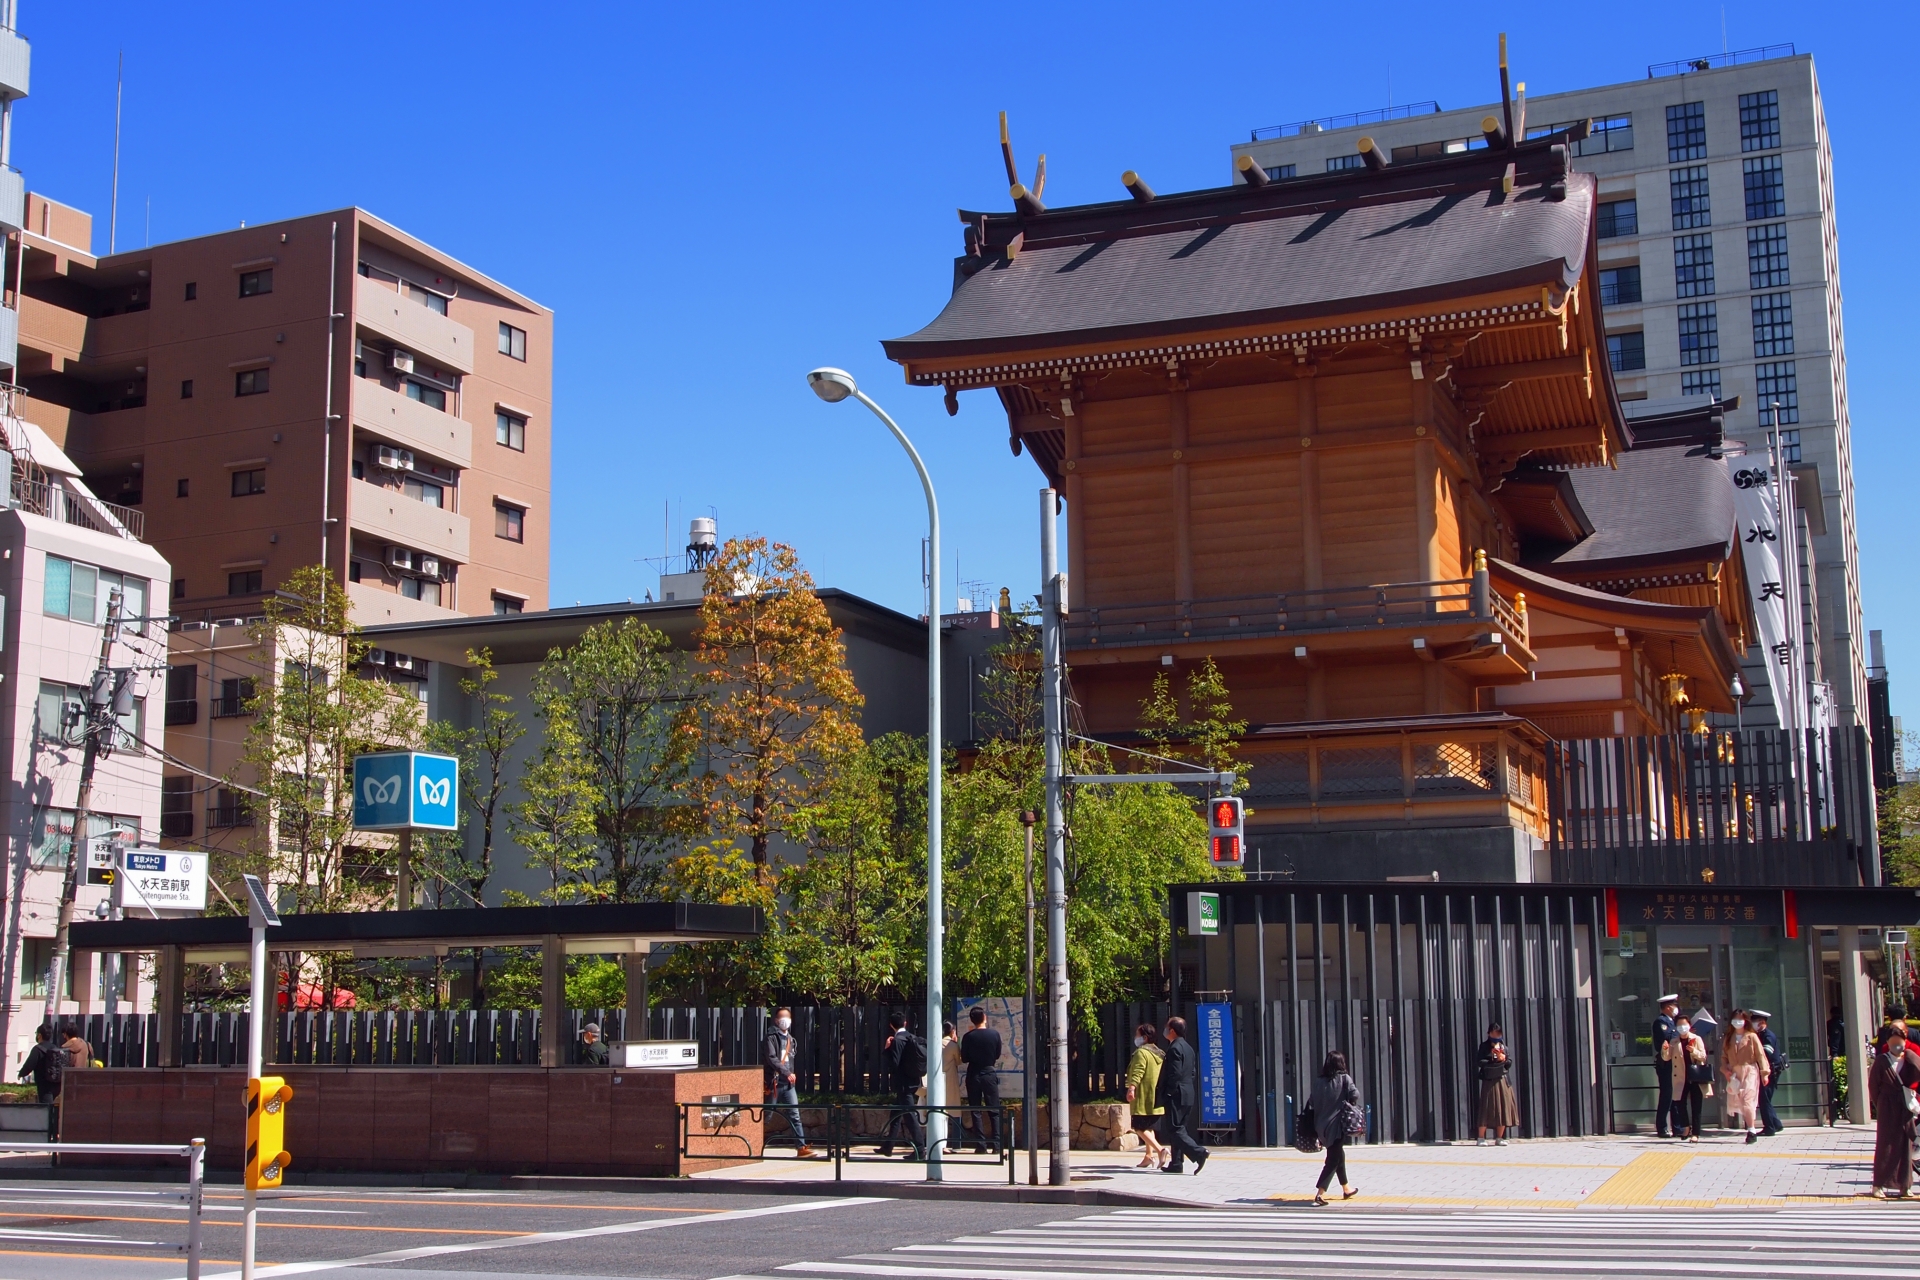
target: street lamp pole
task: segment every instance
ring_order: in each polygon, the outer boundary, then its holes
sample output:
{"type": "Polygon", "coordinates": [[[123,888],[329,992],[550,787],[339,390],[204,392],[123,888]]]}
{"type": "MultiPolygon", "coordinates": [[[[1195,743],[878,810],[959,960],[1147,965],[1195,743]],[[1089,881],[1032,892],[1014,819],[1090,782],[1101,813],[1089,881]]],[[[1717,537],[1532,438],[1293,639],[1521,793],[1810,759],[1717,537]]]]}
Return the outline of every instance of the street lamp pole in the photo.
{"type": "Polygon", "coordinates": [[[928,635],[927,933],[926,938],[927,997],[923,1031],[928,1063],[927,1088],[927,1181],[942,1182],[942,1157],[946,1136],[945,1074],[941,1068],[939,1035],[944,1019],[943,971],[942,784],[940,523],[934,486],[924,463],[906,434],[876,402],[859,390],[851,373],[825,366],[808,373],[809,385],[822,400],[833,404],[851,397],[860,401],[885,424],[908,455],[920,479],[927,504],[929,528],[928,635]]]}

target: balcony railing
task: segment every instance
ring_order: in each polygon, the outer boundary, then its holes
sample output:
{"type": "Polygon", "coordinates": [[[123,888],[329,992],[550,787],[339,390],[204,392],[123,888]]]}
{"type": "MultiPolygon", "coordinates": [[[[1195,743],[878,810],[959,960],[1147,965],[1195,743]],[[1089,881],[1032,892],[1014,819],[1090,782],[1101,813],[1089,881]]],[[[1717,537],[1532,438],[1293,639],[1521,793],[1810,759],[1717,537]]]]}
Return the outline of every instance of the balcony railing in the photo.
{"type": "Polygon", "coordinates": [[[1251,141],[1293,136],[1305,133],[1315,133],[1438,113],[1443,109],[1438,102],[1430,100],[1421,102],[1290,123],[1284,125],[1253,128],[1251,132],[1251,141]]]}
{"type": "Polygon", "coordinates": [[[253,825],[253,815],[248,807],[240,805],[232,806],[210,806],[207,810],[207,825],[210,830],[250,827],[253,825]]]}
{"type": "Polygon", "coordinates": [[[144,540],[144,513],[136,509],[77,494],[57,482],[25,479],[16,474],[12,482],[12,502],[17,509],[105,534],[135,540],[144,540]]]}
{"type": "Polygon", "coordinates": [[[1307,632],[1483,622],[1525,646],[1529,632],[1524,609],[1493,591],[1482,574],[1469,578],[1132,605],[1080,606],[1064,628],[1068,647],[1111,647],[1159,643],[1195,638],[1226,639],[1256,638],[1307,632]]]}
{"type": "Polygon", "coordinates": [[[1648,78],[1686,74],[1754,62],[1795,56],[1795,45],[1788,43],[1658,64],[1648,64],[1648,78]]]}

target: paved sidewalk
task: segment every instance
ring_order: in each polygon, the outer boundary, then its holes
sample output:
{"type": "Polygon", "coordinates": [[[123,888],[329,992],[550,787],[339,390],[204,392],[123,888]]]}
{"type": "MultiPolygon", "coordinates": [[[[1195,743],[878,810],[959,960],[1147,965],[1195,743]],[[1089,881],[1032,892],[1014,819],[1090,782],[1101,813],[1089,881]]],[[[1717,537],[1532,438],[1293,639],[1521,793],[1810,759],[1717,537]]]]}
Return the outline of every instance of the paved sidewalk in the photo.
{"type": "MultiPolygon", "coordinates": [[[[1517,1141],[1505,1147],[1398,1145],[1348,1148],[1348,1173],[1364,1204],[1462,1208],[1748,1207],[1869,1202],[1873,1133],[1871,1126],[1795,1129],[1748,1146],[1740,1134],[1709,1131],[1697,1145],[1632,1135],[1581,1140],[1517,1141]]],[[[1310,1200],[1322,1157],[1284,1149],[1216,1147],[1203,1173],[1178,1177],[1138,1168],[1139,1153],[1074,1152],[1073,1186],[1208,1206],[1303,1203],[1310,1200]]],[[[714,1183],[832,1183],[835,1168],[830,1160],[800,1161],[779,1149],[755,1165],[697,1175],[698,1181],[714,1183]]],[[[843,1178],[871,1190],[875,1184],[924,1181],[924,1166],[902,1160],[879,1160],[868,1147],[843,1167],[843,1178]]],[[[943,1168],[947,1184],[982,1189],[1007,1186],[1006,1166],[950,1160],[943,1168]]],[[[1024,1151],[1016,1159],[1017,1184],[1027,1185],[1024,1151]]],[[[1040,1156],[1041,1186],[1047,1182],[1045,1151],[1040,1156]]]]}

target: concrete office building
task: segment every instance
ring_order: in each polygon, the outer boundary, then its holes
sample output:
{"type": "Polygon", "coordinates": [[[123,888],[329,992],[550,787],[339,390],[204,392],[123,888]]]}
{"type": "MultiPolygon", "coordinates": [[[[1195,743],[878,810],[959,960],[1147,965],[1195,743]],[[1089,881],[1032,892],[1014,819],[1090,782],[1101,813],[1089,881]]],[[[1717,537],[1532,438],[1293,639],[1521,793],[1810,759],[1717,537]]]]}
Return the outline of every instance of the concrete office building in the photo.
{"type": "MultiPolygon", "coordinates": [[[[1685,397],[1739,398],[1725,429],[1754,458],[1766,457],[1775,402],[1785,462],[1797,477],[1802,573],[1810,696],[1830,684],[1837,724],[1865,724],[1868,711],[1831,149],[1812,56],[1777,47],[1648,67],[1648,78],[1614,85],[1524,96],[1525,134],[1536,136],[1590,119],[1591,134],[1573,146],[1575,167],[1597,175],[1600,293],[1609,357],[1627,415],[1685,397]]],[[[1249,155],[1274,181],[1364,166],[1359,140],[1368,136],[1392,162],[1483,148],[1482,119],[1502,114],[1498,102],[1449,111],[1430,103],[1259,130],[1232,148],[1234,161],[1249,155]]],[[[1748,727],[1774,723],[1762,650],[1757,645],[1745,657],[1747,684],[1760,695],[1745,710],[1748,727]]],[[[1517,49],[1514,75],[1524,83],[1529,57],[1517,49]]]]}
{"type": "Polygon", "coordinates": [[[20,276],[16,380],[29,392],[21,410],[83,469],[102,497],[144,512],[150,541],[172,561],[171,608],[187,622],[246,616],[295,569],[324,560],[347,585],[361,623],[438,620],[546,607],[549,553],[552,312],[363,210],[350,208],[96,257],[90,215],[31,193],[8,273],[20,276]]]}

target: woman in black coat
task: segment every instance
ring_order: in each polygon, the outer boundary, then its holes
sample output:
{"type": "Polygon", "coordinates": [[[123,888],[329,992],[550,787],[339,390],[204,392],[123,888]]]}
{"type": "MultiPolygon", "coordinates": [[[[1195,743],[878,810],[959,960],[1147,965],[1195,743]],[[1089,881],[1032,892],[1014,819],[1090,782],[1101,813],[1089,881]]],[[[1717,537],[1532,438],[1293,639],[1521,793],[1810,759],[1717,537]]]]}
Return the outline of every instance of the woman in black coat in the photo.
{"type": "Polygon", "coordinates": [[[1503,1028],[1496,1022],[1488,1027],[1486,1039],[1481,1044],[1476,1059],[1480,1091],[1478,1108],[1479,1146],[1487,1146],[1490,1130],[1495,1145],[1506,1146],[1505,1131],[1519,1125],[1516,1096],[1509,1075],[1513,1067],[1513,1059],[1504,1042],[1503,1028]]]}
{"type": "Polygon", "coordinates": [[[1313,1085],[1310,1102],[1318,1132],[1326,1152],[1312,1204],[1327,1205],[1324,1193],[1336,1175],[1340,1181],[1343,1200],[1357,1196],[1357,1188],[1348,1183],[1343,1148],[1350,1135],[1362,1129],[1364,1117],[1360,1109],[1360,1094],[1348,1070],[1347,1056],[1337,1050],[1327,1053],[1320,1075],[1313,1085]]]}

